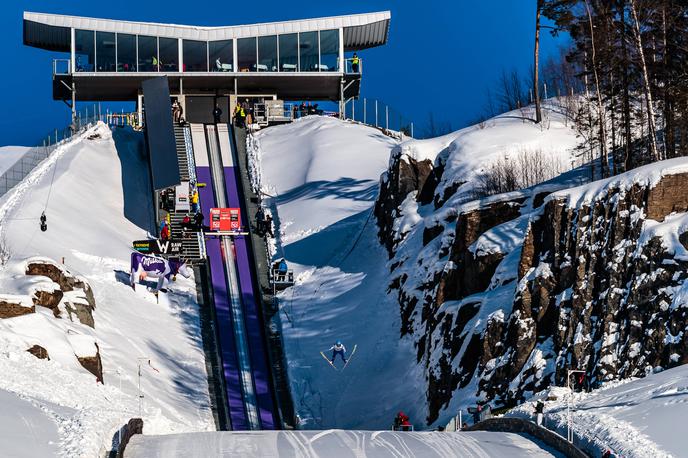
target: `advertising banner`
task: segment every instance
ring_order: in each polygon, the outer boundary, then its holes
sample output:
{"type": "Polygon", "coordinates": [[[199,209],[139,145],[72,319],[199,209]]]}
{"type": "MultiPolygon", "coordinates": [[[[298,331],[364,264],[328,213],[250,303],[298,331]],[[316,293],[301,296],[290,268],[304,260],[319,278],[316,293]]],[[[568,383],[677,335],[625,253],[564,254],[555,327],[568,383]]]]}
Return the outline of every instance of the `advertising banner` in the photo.
{"type": "Polygon", "coordinates": [[[186,212],[190,211],[190,189],[188,181],[183,181],[181,184],[175,187],[175,211],[180,212],[186,212]]]}
{"type": "Polygon", "coordinates": [[[239,208],[212,208],[210,211],[210,230],[213,231],[230,232],[239,231],[241,228],[241,214],[239,208]]]}
{"type": "Polygon", "coordinates": [[[149,254],[178,255],[182,253],[182,240],[173,240],[163,241],[159,239],[154,239],[152,240],[141,240],[133,242],[133,248],[140,253],[149,254]]]}

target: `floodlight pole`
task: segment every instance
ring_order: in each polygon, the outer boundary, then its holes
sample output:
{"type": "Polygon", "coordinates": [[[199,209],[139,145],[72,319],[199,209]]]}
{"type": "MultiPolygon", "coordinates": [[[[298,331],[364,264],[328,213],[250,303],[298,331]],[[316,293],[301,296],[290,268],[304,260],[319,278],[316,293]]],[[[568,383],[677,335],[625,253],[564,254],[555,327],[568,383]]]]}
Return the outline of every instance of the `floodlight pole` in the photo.
{"type": "Polygon", "coordinates": [[[586,372],[582,370],[568,370],[567,375],[566,386],[569,391],[569,396],[567,404],[567,440],[571,443],[573,443],[574,427],[573,423],[573,419],[571,410],[572,400],[572,392],[570,384],[570,376],[579,373],[585,374],[586,372]]]}
{"type": "Polygon", "coordinates": [[[141,388],[141,361],[147,361],[150,365],[150,358],[146,357],[137,357],[137,364],[138,386],[138,395],[137,393],[138,400],[139,418],[142,418],[142,402],[143,396],[141,388]]]}

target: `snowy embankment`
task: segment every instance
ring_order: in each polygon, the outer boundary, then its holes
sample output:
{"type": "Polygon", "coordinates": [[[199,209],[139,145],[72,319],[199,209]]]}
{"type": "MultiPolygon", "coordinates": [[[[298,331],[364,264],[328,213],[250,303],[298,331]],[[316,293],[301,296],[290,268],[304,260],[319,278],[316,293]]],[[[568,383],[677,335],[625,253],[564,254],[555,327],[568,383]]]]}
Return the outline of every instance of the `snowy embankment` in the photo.
{"type": "Polygon", "coordinates": [[[127,458],[146,458],[180,456],[187,458],[203,458],[215,456],[240,456],[244,458],[281,457],[302,457],[306,458],[419,457],[429,458],[472,457],[494,458],[509,457],[547,457],[558,456],[542,449],[537,443],[517,434],[484,432],[448,433],[427,432],[357,431],[328,430],[324,431],[270,431],[203,433],[191,435],[185,434],[150,437],[134,436],[127,449],[127,458]]]}
{"type": "MultiPolygon", "coordinates": [[[[129,285],[129,258],[132,240],[145,238],[152,223],[148,174],[139,134],[121,130],[113,134],[101,123],[69,143],[61,146],[0,201],[0,232],[7,261],[0,272],[0,301],[15,302],[26,308],[36,303],[37,294],[58,294],[51,309],[36,304],[35,311],[0,320],[0,388],[40,409],[56,425],[59,439],[54,449],[60,456],[96,456],[116,443],[116,432],[129,418],[142,416],[146,435],[213,430],[194,281],[179,277],[169,293],[170,305],[157,304],[152,296],[135,293],[129,285]],[[52,266],[73,282],[86,282],[92,290],[95,306],[91,314],[84,314],[86,299],[78,288],[70,292],[42,274],[26,275],[31,264],[52,266]],[[85,368],[98,354],[102,363],[103,385],[85,368]],[[49,359],[39,359],[26,351],[35,345],[46,351],[49,359]],[[39,217],[44,210],[47,217],[47,232],[39,230],[39,217]],[[140,406],[137,399],[139,363],[142,398],[140,406]]],[[[17,441],[0,430],[0,450],[17,441]]],[[[37,443],[54,440],[48,431],[34,435],[37,443]]]]}
{"type": "MultiPolygon", "coordinates": [[[[565,436],[567,429],[567,405],[570,400],[576,443],[594,455],[608,449],[612,450],[616,455],[630,458],[643,457],[685,456],[687,444],[685,437],[679,433],[680,426],[688,414],[688,366],[683,365],[636,380],[611,382],[599,389],[589,393],[571,393],[564,388],[553,388],[537,398],[557,398],[545,402],[545,425],[565,436]]],[[[527,403],[510,411],[509,416],[532,417],[533,403],[527,403]]]]}
{"type": "MultiPolygon", "coordinates": [[[[571,121],[566,118],[553,103],[557,102],[553,99],[544,104],[546,118],[539,126],[524,117],[524,113],[519,110],[505,113],[480,123],[440,137],[423,140],[411,140],[403,143],[395,153],[407,161],[410,159],[418,162],[428,160],[443,168],[442,178],[434,191],[438,201],[442,203],[444,209],[475,199],[475,189],[480,183],[480,175],[486,172],[492,166],[504,160],[512,162],[518,174],[520,166],[519,162],[526,161],[528,156],[536,156],[548,179],[579,166],[581,161],[575,150],[579,143],[571,121]],[[448,201],[444,196],[451,196],[448,201]]],[[[425,213],[433,213],[434,208],[429,207],[425,213]]],[[[539,164],[529,164],[533,168],[539,164]]]]}

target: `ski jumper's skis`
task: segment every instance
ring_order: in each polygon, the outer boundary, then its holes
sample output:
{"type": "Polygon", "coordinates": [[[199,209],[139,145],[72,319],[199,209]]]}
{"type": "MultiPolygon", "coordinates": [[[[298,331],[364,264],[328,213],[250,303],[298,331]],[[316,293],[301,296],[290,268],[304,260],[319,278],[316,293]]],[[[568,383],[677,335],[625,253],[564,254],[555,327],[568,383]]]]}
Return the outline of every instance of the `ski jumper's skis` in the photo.
{"type": "Polygon", "coordinates": [[[341,371],[343,371],[348,365],[355,353],[357,348],[357,344],[355,344],[354,347],[345,364],[342,368],[341,371]]]}
{"type": "Polygon", "coordinates": [[[327,362],[335,371],[339,371],[339,369],[331,362],[329,358],[327,358],[325,354],[321,351],[320,353],[321,355],[327,362]]]}

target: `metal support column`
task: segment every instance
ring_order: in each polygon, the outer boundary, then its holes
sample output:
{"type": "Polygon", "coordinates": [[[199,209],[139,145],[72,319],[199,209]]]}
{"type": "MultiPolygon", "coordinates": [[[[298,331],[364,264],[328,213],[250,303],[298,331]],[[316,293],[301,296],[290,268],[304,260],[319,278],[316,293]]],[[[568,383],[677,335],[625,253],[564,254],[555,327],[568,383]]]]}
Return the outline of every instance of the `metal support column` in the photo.
{"type": "Polygon", "coordinates": [[[367,122],[367,100],[368,99],[364,98],[363,103],[363,123],[366,124],[367,122]]]}
{"type": "Polygon", "coordinates": [[[345,119],[345,111],[344,90],[344,78],[340,78],[340,90],[339,111],[339,118],[341,119],[345,119]]]}
{"type": "Polygon", "coordinates": [[[71,103],[72,125],[72,133],[76,132],[77,128],[76,121],[77,121],[76,106],[76,88],[75,84],[74,79],[72,79],[71,94],[71,103]]]}

